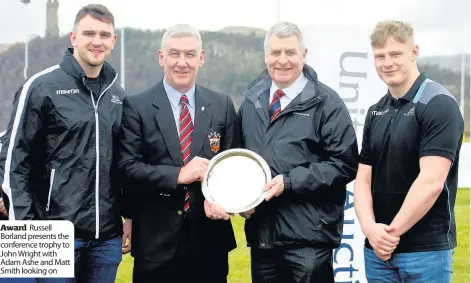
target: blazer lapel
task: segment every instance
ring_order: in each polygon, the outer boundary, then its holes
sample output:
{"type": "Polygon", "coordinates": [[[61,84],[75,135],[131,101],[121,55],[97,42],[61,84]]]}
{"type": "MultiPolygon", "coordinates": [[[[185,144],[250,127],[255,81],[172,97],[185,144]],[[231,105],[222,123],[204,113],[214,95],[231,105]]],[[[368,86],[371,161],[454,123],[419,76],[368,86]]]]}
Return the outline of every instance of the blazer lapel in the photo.
{"type": "Polygon", "coordinates": [[[210,99],[202,88],[197,85],[195,91],[195,110],[194,127],[193,138],[191,147],[190,158],[198,155],[203,145],[208,137],[207,136],[212,117],[212,111],[211,103],[210,99]]]}
{"type": "Polygon", "coordinates": [[[165,91],[162,80],[156,87],[156,89],[153,100],[153,104],[157,109],[155,117],[159,127],[160,131],[165,142],[166,146],[173,161],[176,166],[182,166],[183,164],[179,138],[178,133],[171,106],[165,91]]]}

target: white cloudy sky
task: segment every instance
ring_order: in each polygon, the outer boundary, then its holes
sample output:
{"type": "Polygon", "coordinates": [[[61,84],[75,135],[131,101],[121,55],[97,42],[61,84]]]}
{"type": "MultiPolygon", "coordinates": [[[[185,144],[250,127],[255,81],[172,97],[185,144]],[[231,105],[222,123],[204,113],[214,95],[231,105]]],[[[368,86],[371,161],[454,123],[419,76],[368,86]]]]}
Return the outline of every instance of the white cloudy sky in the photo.
{"type": "MultiPolygon", "coordinates": [[[[360,25],[372,29],[377,21],[387,19],[398,19],[410,22],[416,28],[416,38],[421,47],[422,54],[448,54],[470,52],[470,18],[471,13],[470,0],[305,0],[280,0],[280,19],[297,23],[302,27],[338,23],[344,25],[346,32],[351,25],[360,25]]],[[[227,26],[248,26],[266,29],[277,21],[277,0],[271,0],[164,0],[59,0],[59,27],[62,35],[70,31],[76,13],[83,6],[90,3],[100,3],[105,5],[115,14],[117,28],[123,25],[143,29],[162,29],[177,23],[189,23],[202,30],[217,30],[227,26]]],[[[22,42],[27,35],[44,35],[45,23],[46,0],[32,0],[27,9],[19,0],[0,0],[0,43],[22,42]]]]}

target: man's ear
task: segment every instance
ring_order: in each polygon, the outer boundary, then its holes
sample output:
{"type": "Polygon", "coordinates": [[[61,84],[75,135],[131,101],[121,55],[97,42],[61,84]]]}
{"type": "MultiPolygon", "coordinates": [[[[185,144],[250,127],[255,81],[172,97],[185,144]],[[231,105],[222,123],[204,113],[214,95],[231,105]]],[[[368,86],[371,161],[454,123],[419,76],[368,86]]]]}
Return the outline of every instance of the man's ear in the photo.
{"type": "Polygon", "coordinates": [[[75,48],[77,46],[76,39],[76,35],[74,31],[71,31],[69,34],[69,39],[71,43],[71,45],[75,48]]]}
{"type": "Polygon", "coordinates": [[[202,49],[200,53],[200,66],[198,67],[203,67],[204,63],[205,54],[204,53],[204,49],[202,49]]]}
{"type": "Polygon", "coordinates": [[[162,68],[163,67],[163,63],[164,51],[161,49],[158,50],[159,64],[162,68]]]}
{"type": "Polygon", "coordinates": [[[418,45],[414,45],[412,49],[412,57],[413,61],[417,61],[416,60],[419,55],[419,47],[418,45]]]}

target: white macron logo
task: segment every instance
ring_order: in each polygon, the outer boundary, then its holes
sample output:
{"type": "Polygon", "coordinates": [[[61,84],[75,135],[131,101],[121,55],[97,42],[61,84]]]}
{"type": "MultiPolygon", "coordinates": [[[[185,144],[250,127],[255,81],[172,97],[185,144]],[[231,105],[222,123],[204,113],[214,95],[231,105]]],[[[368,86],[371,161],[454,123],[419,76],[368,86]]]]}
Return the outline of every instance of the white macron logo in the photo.
{"type": "Polygon", "coordinates": [[[122,104],[122,102],[118,96],[116,95],[112,95],[111,102],[117,104],[122,104]]]}
{"type": "Polygon", "coordinates": [[[57,95],[72,94],[77,94],[79,93],[79,89],[71,89],[67,90],[57,90],[56,93],[57,95]]]}
{"type": "Polygon", "coordinates": [[[412,108],[406,113],[404,113],[404,116],[409,116],[414,115],[415,111],[414,109],[416,108],[412,108]]]}
{"type": "Polygon", "coordinates": [[[389,112],[389,107],[388,109],[381,111],[372,111],[372,115],[376,116],[380,116],[385,114],[389,112]]]}
{"type": "Polygon", "coordinates": [[[307,113],[293,112],[293,115],[307,116],[311,116],[309,115],[311,114],[307,113]]]}

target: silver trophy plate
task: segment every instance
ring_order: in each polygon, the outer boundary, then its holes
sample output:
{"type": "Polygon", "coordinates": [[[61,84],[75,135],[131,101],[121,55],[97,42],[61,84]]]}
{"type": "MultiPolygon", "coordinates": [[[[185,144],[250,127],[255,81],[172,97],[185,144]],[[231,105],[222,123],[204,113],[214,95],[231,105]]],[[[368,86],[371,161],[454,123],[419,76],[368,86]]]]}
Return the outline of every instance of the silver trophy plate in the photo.
{"type": "Polygon", "coordinates": [[[259,205],[265,199],[264,186],[271,178],[271,172],[268,165],[264,159],[253,151],[238,148],[224,151],[216,155],[209,162],[208,169],[202,182],[202,191],[204,196],[208,201],[216,204],[223,208],[229,213],[238,213],[247,211],[259,205]]]}

